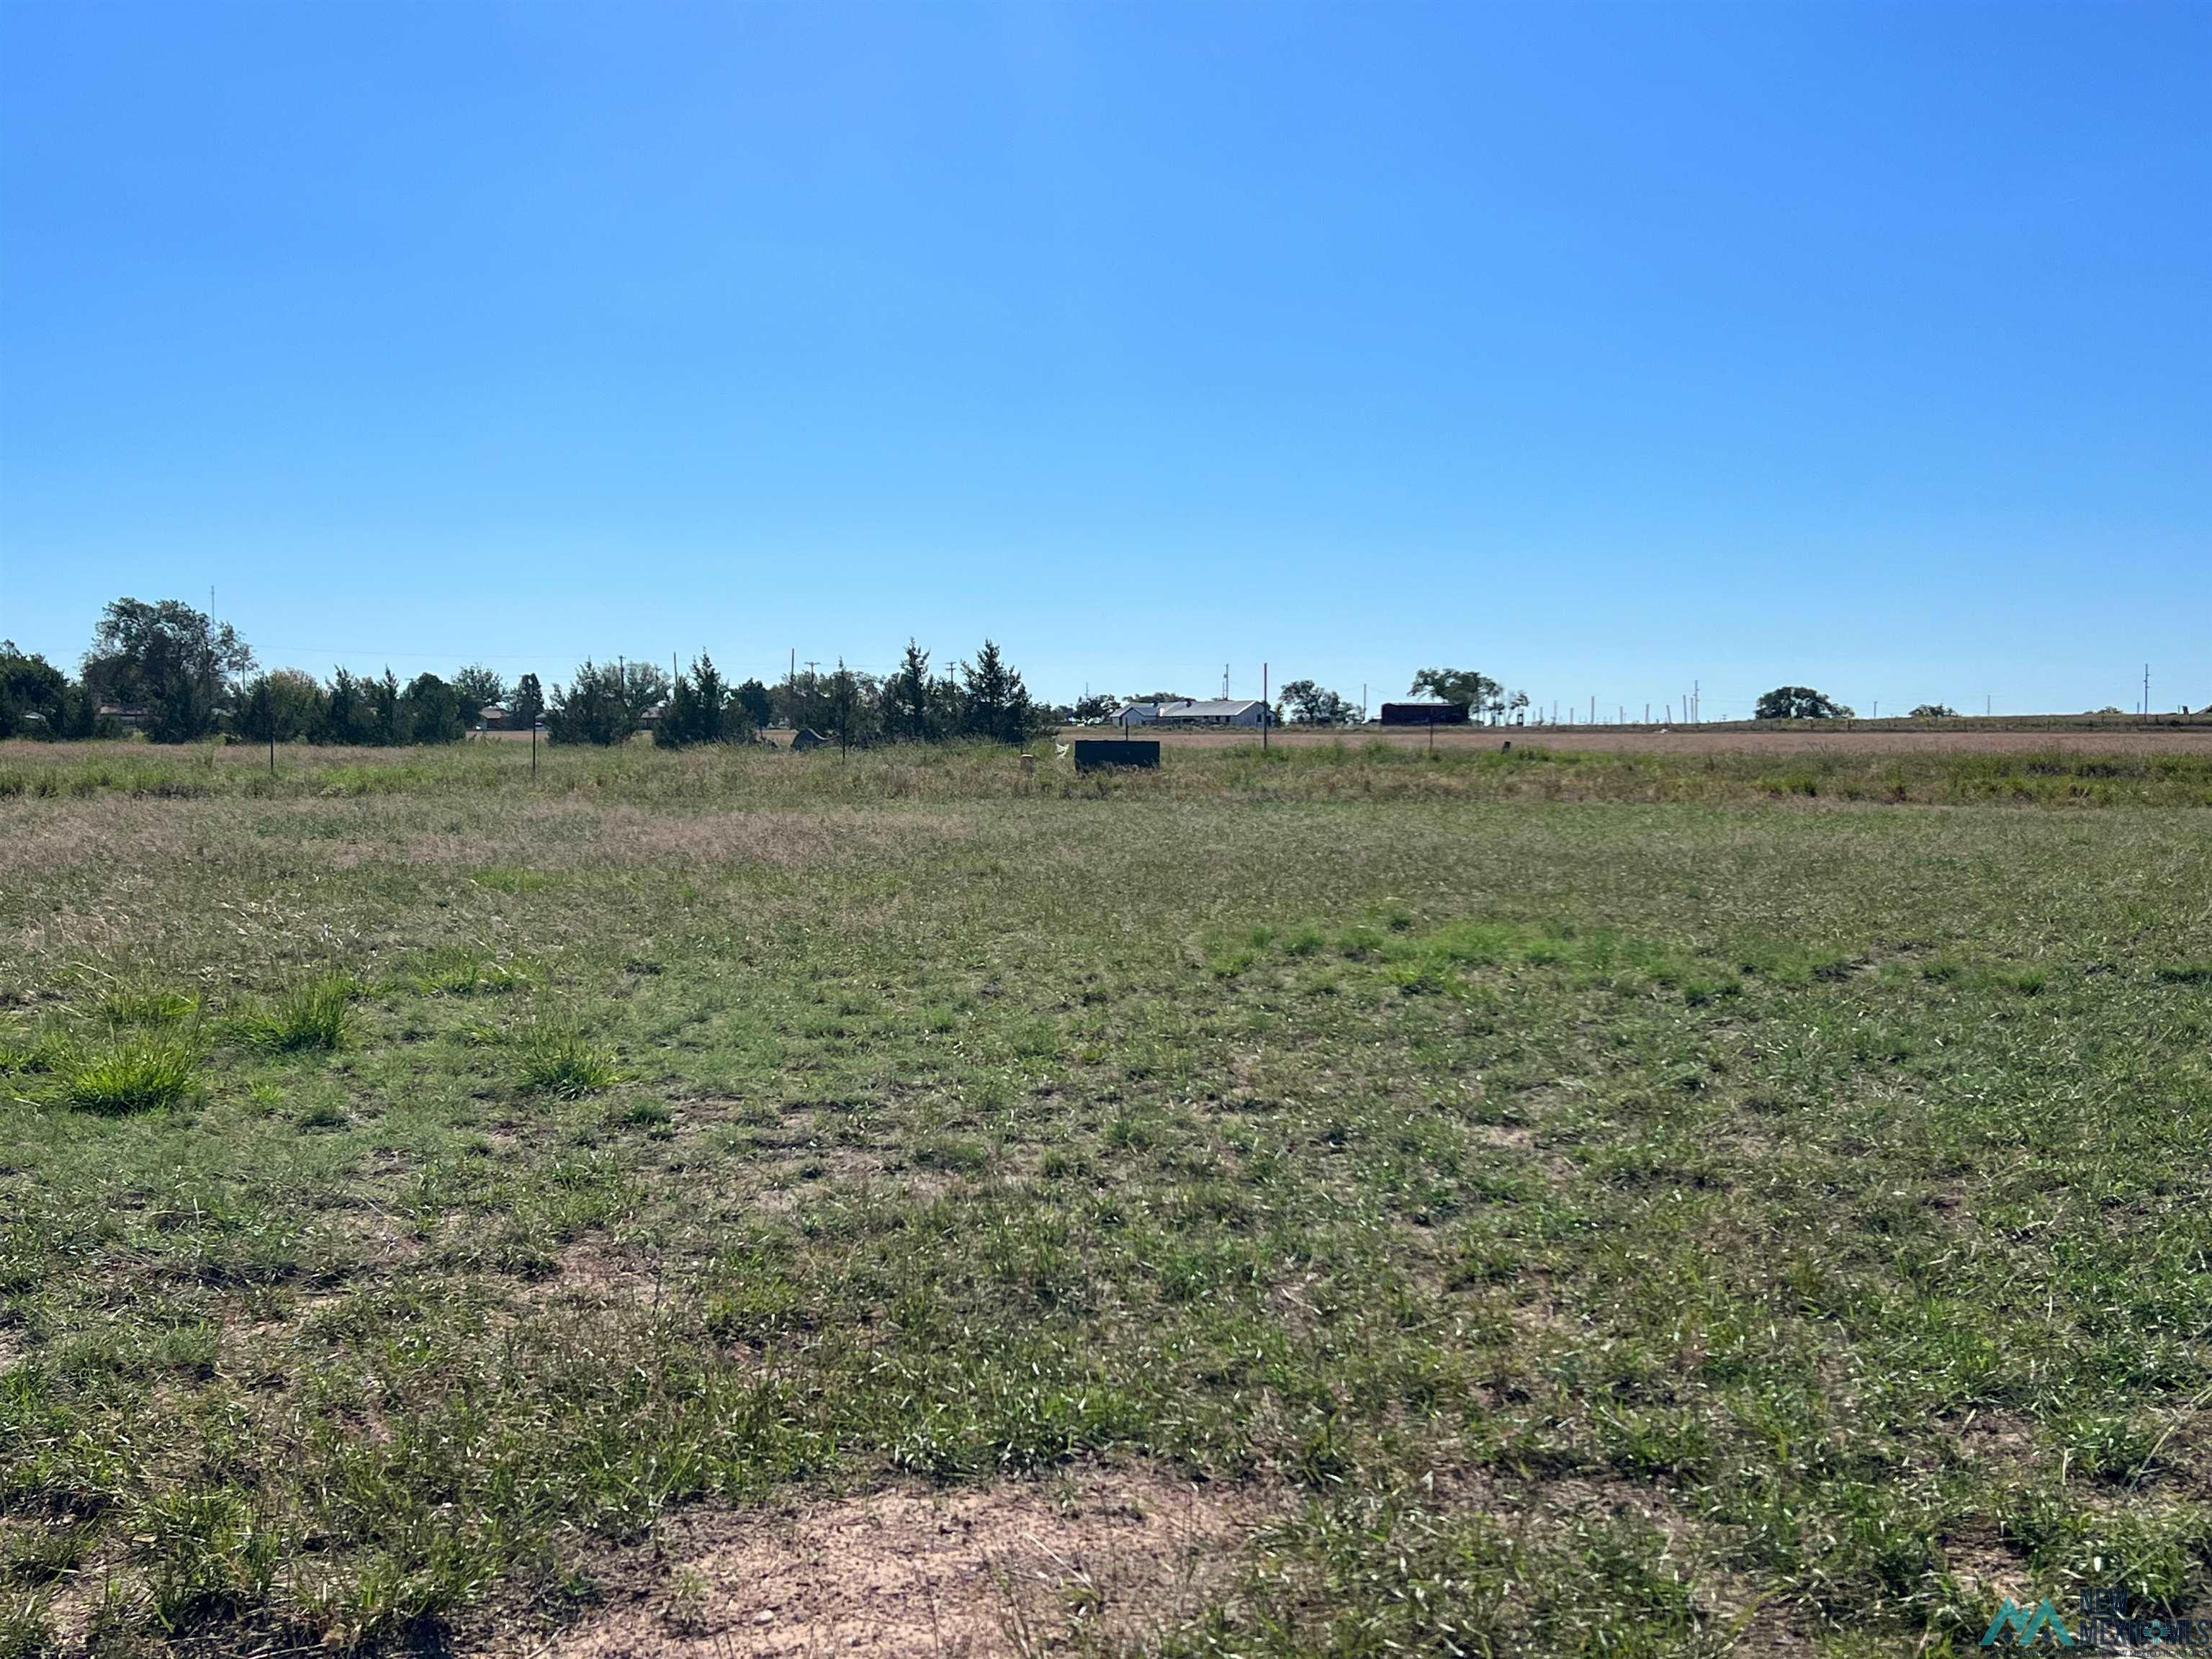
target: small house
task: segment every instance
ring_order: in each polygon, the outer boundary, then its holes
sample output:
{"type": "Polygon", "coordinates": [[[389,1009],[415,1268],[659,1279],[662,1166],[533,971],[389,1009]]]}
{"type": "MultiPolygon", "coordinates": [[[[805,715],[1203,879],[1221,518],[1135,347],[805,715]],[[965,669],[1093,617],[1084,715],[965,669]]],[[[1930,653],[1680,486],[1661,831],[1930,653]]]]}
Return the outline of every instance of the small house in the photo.
{"type": "Polygon", "coordinates": [[[1257,728],[1270,722],[1267,705],[1257,700],[1222,699],[1186,700],[1158,705],[1156,723],[1172,727],[1219,726],[1257,728]]]}

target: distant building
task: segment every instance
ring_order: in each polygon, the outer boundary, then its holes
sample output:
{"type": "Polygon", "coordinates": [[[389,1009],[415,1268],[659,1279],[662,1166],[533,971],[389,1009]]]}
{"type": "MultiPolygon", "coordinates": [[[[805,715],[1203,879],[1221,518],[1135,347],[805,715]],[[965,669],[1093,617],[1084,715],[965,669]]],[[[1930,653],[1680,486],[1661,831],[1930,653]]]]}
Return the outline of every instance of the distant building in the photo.
{"type": "Polygon", "coordinates": [[[800,728],[794,735],[790,744],[791,750],[802,752],[824,745],[828,740],[810,728],[800,728]]]}
{"type": "Polygon", "coordinates": [[[1131,702],[1116,710],[1110,718],[1109,724],[1135,726],[1151,723],[1158,718],[1160,705],[1153,702],[1131,702]]]}
{"type": "Polygon", "coordinates": [[[144,708],[101,703],[97,713],[101,721],[111,721],[128,732],[145,731],[149,722],[149,711],[144,708]]]}
{"type": "Polygon", "coordinates": [[[1184,700],[1157,705],[1155,722],[1170,726],[1230,726],[1257,728],[1270,722],[1266,705],[1256,700],[1219,699],[1204,700],[1184,700]]]}
{"type": "Polygon", "coordinates": [[[1380,723],[1386,726],[1418,726],[1468,723],[1470,717],[1468,704],[1462,702],[1386,702],[1381,705],[1380,723]]]}

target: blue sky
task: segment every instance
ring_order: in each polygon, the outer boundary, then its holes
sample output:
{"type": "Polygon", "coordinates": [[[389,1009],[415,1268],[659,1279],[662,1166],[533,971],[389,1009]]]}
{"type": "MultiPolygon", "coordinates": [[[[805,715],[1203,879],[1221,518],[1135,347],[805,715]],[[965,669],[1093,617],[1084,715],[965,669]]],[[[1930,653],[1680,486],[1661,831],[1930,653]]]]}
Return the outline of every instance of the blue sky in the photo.
{"type": "Polygon", "coordinates": [[[0,4],[0,635],[74,660],[106,599],[208,596],[271,665],[444,669],[472,658],[558,678],[582,655],[712,653],[739,676],[810,659],[887,667],[910,632],[946,659],[994,635],[1040,692],[1257,690],[1260,665],[1380,700],[1425,663],[1480,666],[1546,702],[1642,710],[1701,680],[1709,717],[1786,680],[1888,713],[1924,698],[2002,710],[2133,704],[2146,659],[2156,707],[2212,700],[2212,6],[2029,4],[1239,5],[71,4],[0,4]]]}

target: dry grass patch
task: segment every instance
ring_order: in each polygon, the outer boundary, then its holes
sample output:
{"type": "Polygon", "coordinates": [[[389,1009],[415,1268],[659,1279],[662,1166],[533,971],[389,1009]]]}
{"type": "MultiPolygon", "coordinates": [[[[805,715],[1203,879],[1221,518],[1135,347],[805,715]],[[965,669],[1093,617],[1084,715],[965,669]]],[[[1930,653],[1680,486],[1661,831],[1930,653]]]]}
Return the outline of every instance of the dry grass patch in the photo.
{"type": "Polygon", "coordinates": [[[652,1655],[776,1659],[835,1653],[939,1656],[1033,1654],[1077,1643],[1139,1645],[1170,1631],[1223,1594],[1264,1506],[1248,1491],[1189,1485],[1152,1471],[1090,1469],[1054,1482],[1008,1483],[981,1491],[943,1492],[910,1485],[832,1503],[691,1515],[666,1529],[652,1552],[608,1564],[609,1606],[581,1626],[551,1638],[507,1641],[478,1651],[552,1659],[620,1659],[652,1655]]]}

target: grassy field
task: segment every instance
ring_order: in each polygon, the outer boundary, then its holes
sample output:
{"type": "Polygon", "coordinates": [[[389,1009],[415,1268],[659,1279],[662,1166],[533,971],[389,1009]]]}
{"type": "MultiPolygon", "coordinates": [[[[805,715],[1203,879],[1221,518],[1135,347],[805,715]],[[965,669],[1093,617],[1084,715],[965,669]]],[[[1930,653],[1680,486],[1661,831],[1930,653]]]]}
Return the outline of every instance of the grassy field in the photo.
{"type": "Polygon", "coordinates": [[[0,1654],[1156,1652],[1172,1656],[1882,1653],[1974,1651],[1997,1603],[2112,1583],[2170,1609],[2201,1609],[2211,1571],[2212,754],[2193,753],[1422,751],[1353,744],[1174,749],[1159,776],[1095,780],[1000,754],[545,754],[537,779],[514,744],[420,753],[158,751],[0,745],[0,1654]]]}

